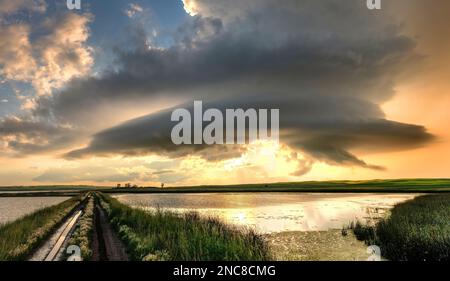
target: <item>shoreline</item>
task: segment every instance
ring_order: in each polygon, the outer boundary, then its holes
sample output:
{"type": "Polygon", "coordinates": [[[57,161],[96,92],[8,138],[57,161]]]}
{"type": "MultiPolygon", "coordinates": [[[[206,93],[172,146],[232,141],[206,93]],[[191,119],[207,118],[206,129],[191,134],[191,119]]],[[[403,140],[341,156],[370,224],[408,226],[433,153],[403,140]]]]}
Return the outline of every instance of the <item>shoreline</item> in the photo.
{"type": "Polygon", "coordinates": [[[7,196],[8,192],[12,196],[16,196],[20,193],[24,196],[31,196],[36,192],[50,196],[54,193],[60,192],[75,193],[90,191],[97,191],[109,194],[126,193],[148,194],[155,193],[212,193],[249,192],[260,193],[284,192],[313,193],[341,193],[345,192],[356,193],[450,193],[450,179],[441,178],[429,179],[396,179],[374,180],[358,180],[314,181],[292,182],[265,183],[247,184],[211,185],[184,186],[159,188],[154,186],[140,187],[122,187],[78,185],[16,186],[0,186],[0,196],[7,196]]]}
{"type": "Polygon", "coordinates": [[[241,189],[231,190],[215,190],[211,189],[207,190],[174,190],[156,191],[152,190],[146,191],[137,191],[123,190],[111,191],[97,190],[93,189],[88,191],[84,190],[64,191],[35,191],[29,192],[17,191],[19,192],[9,191],[5,192],[0,190],[0,198],[9,197],[45,197],[76,196],[82,193],[89,192],[94,192],[98,191],[106,194],[113,195],[140,194],[210,194],[217,193],[221,194],[244,193],[294,193],[303,194],[307,193],[324,194],[400,194],[415,194],[419,195],[424,194],[443,194],[450,193],[450,187],[449,190],[428,190],[420,189],[412,190],[408,189],[402,190],[372,189],[363,190],[347,189],[325,189],[317,190],[313,189],[293,190],[281,190],[277,189],[271,190],[245,190],[241,189]]]}
{"type": "Polygon", "coordinates": [[[325,231],[288,231],[266,234],[262,235],[269,244],[271,249],[274,254],[275,260],[280,261],[365,261],[370,256],[367,253],[367,245],[362,241],[357,240],[356,236],[350,231],[343,237],[341,230],[335,229],[330,229],[325,231]]]}

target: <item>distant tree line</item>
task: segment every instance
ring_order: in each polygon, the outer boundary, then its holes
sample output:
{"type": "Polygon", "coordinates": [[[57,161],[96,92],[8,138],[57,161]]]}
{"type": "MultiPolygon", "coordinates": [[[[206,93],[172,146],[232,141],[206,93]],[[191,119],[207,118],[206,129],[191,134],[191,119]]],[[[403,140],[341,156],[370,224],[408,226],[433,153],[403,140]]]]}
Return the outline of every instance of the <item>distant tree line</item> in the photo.
{"type": "MultiPolygon", "coordinates": [[[[122,186],[121,182],[120,184],[119,182],[116,186],[116,188],[144,188],[141,186],[139,186],[135,184],[132,185],[131,183],[127,183],[122,186]]],[[[162,183],[161,184],[161,188],[164,188],[164,185],[166,184],[162,183]]]]}

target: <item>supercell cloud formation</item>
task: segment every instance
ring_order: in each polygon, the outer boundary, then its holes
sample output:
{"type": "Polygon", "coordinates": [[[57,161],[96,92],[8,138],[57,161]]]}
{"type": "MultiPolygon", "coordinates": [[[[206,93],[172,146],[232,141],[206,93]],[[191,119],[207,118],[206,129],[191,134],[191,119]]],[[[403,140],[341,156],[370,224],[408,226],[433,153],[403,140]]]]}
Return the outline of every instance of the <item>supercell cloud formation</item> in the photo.
{"type": "MultiPolygon", "coordinates": [[[[382,170],[384,165],[368,163],[355,152],[399,151],[424,146],[435,138],[423,126],[388,120],[380,106],[394,97],[396,84],[421,66],[427,58],[417,51],[417,38],[405,35],[402,22],[389,12],[375,12],[365,9],[365,1],[356,0],[346,1],[325,0],[241,1],[183,0],[184,8],[189,14],[182,23],[170,31],[150,29],[138,21],[130,35],[134,39],[126,46],[111,46],[112,62],[97,73],[93,72],[95,47],[88,42],[90,32],[88,25],[96,20],[92,13],[68,13],[42,24],[46,34],[31,38],[32,27],[22,24],[9,24],[5,18],[0,28],[0,38],[10,38],[0,44],[0,75],[5,79],[30,82],[37,94],[24,98],[23,106],[28,110],[0,118],[0,138],[6,155],[22,156],[56,150],[67,159],[75,160],[93,157],[159,155],[175,158],[196,155],[208,161],[232,158],[245,152],[247,148],[234,146],[176,146],[171,143],[170,132],[173,124],[170,120],[171,109],[182,107],[191,108],[193,100],[204,100],[204,107],[229,108],[280,108],[280,143],[310,159],[301,163],[297,176],[308,173],[312,163],[319,161],[332,165],[351,166],[382,170]],[[162,32],[168,33],[170,43],[159,43],[155,39],[162,32]],[[138,108],[140,116],[123,114],[138,108]]],[[[124,12],[130,19],[136,19],[146,10],[132,2],[124,12]]],[[[0,13],[10,13],[17,8],[0,1],[0,13]]],[[[42,1],[33,11],[43,13],[46,3],[42,1]]]]}

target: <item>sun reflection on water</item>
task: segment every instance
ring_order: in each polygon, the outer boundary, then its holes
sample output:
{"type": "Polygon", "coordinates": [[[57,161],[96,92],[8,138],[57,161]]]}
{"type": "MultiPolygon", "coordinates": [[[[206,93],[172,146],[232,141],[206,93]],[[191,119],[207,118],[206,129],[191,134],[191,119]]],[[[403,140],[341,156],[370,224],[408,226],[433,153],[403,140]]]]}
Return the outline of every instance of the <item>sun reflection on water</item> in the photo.
{"type": "Polygon", "coordinates": [[[265,233],[288,231],[305,231],[339,229],[351,222],[356,220],[371,221],[377,216],[381,216],[390,208],[397,203],[414,198],[417,195],[407,194],[323,194],[277,193],[239,193],[231,194],[210,193],[206,194],[127,194],[114,196],[122,202],[135,207],[143,207],[147,209],[154,209],[158,206],[164,209],[176,212],[196,211],[203,216],[209,216],[217,217],[228,223],[253,228],[260,232],[265,233]]]}

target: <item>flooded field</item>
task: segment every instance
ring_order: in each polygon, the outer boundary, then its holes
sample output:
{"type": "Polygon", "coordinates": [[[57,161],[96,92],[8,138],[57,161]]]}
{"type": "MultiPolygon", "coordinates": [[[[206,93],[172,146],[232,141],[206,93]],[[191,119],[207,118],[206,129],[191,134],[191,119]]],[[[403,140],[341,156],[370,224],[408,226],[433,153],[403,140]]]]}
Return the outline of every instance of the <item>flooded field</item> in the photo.
{"type": "Polygon", "coordinates": [[[179,212],[194,210],[205,216],[216,216],[229,223],[239,225],[252,227],[261,233],[266,233],[290,231],[320,231],[332,229],[340,229],[345,225],[357,219],[365,221],[377,219],[397,203],[414,198],[418,194],[353,194],[349,193],[341,194],[305,193],[204,193],[202,194],[124,194],[114,196],[120,201],[135,207],[139,207],[147,209],[153,209],[158,207],[179,212]]]}
{"type": "Polygon", "coordinates": [[[153,210],[157,207],[177,212],[182,212],[194,210],[205,216],[215,216],[231,224],[253,228],[263,235],[269,244],[276,260],[332,260],[341,261],[364,260],[368,258],[367,245],[356,239],[351,231],[344,237],[341,233],[341,228],[356,220],[372,223],[384,216],[395,204],[412,199],[419,194],[367,194],[345,193],[272,193],[206,193],[201,194],[123,194],[114,196],[120,201],[134,207],[153,210]]]}
{"type": "Polygon", "coordinates": [[[6,197],[4,198],[0,198],[0,224],[1,224],[13,221],[23,216],[34,212],[39,209],[58,204],[70,198],[68,197],[6,197]]]}

